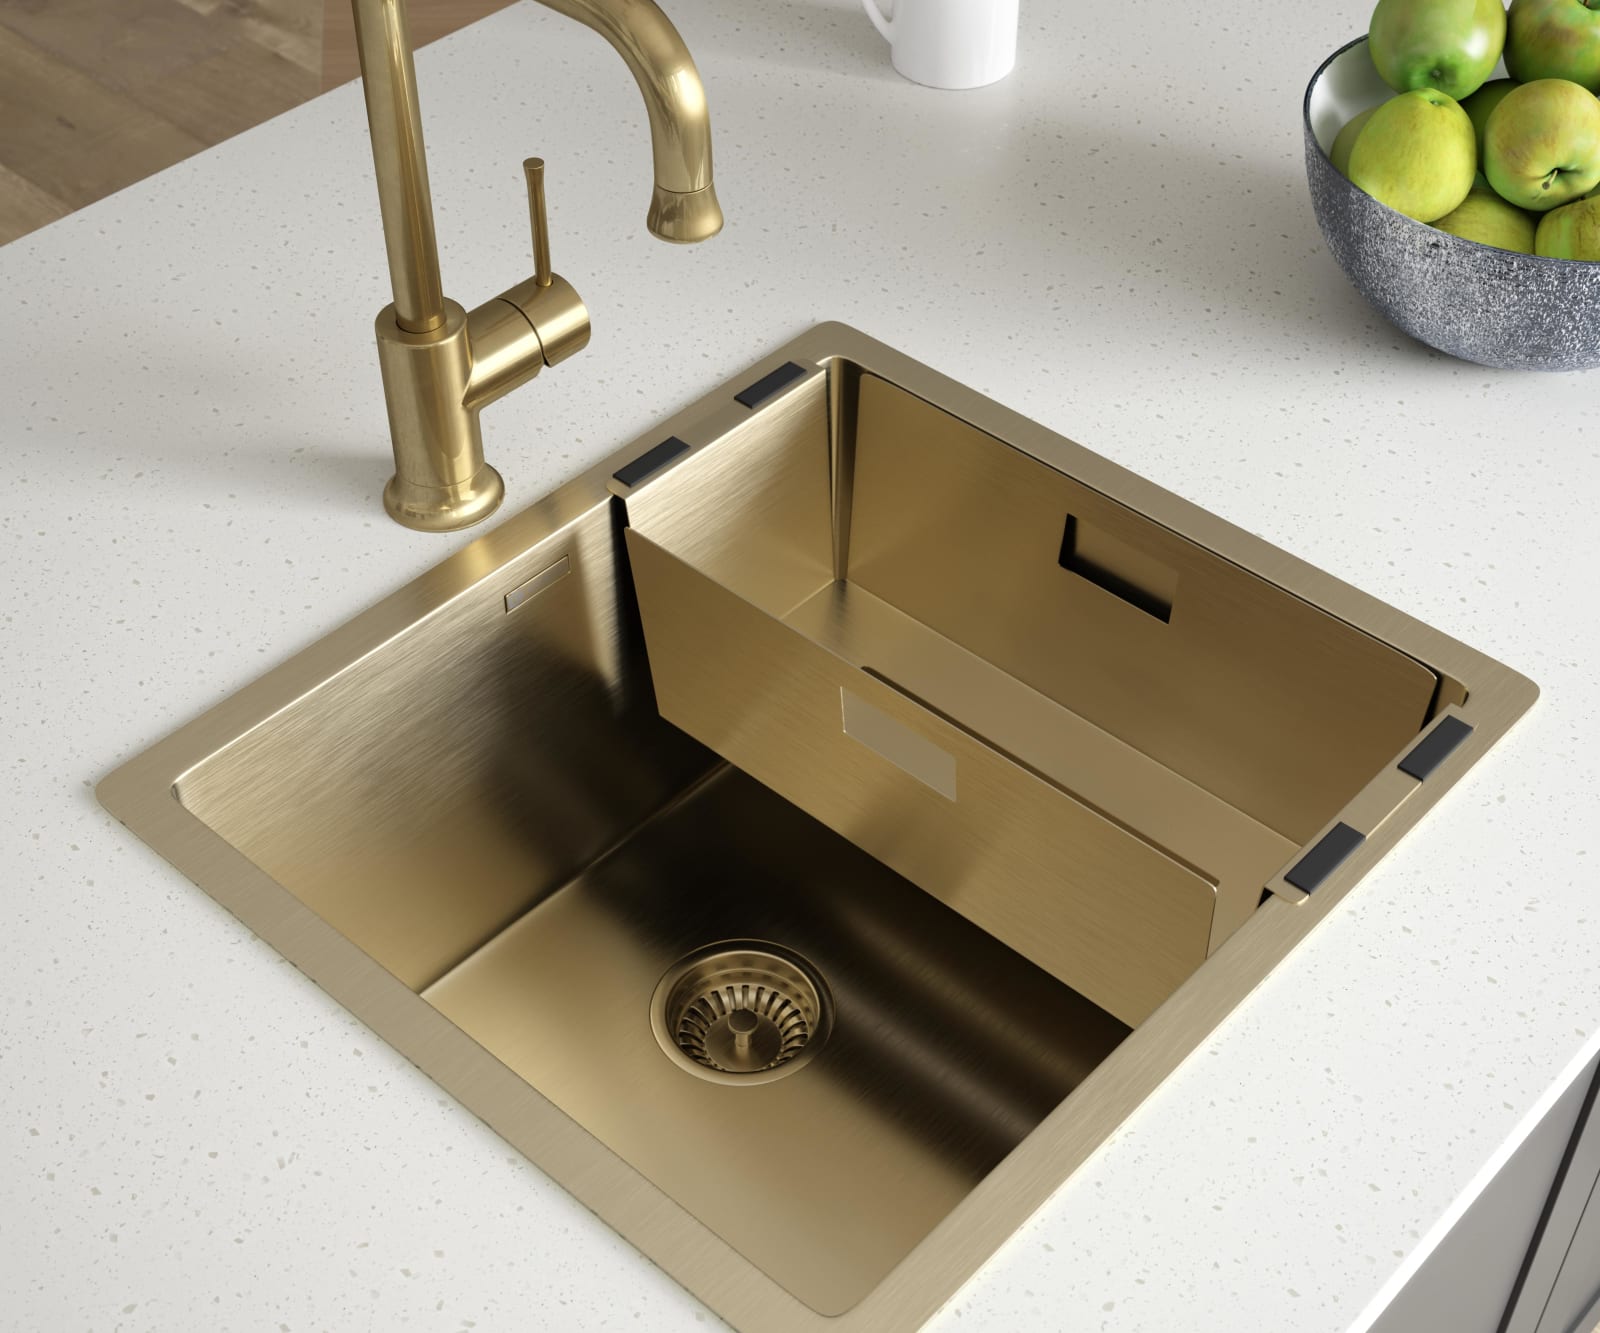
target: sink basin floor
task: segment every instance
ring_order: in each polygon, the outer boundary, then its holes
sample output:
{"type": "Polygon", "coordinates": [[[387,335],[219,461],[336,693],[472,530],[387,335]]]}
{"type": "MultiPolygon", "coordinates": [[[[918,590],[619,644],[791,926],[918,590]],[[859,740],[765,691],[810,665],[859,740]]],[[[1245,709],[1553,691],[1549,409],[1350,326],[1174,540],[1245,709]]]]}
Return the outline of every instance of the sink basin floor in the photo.
{"type": "Polygon", "coordinates": [[[723,765],[559,891],[549,896],[422,993],[425,999],[794,1295],[822,1315],[837,1315],[858,1302],[1121,1041],[1129,1029],[961,917],[736,769],[723,765]],[[652,993],[674,962],[709,943],[749,939],[775,942],[809,960],[832,992],[833,1026],[817,1056],[792,1075],[748,1086],[708,1081],[680,1067],[659,1046],[650,1023],[652,993]]]}

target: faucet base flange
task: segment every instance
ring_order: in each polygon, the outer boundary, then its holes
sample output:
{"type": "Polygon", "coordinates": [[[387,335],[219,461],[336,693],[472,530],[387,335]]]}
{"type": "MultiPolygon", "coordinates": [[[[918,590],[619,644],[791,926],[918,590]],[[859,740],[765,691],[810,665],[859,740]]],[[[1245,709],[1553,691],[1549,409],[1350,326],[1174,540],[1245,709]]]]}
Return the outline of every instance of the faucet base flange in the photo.
{"type": "Polygon", "coordinates": [[[465,528],[484,520],[498,508],[504,497],[504,483],[499,473],[485,462],[468,482],[451,487],[424,487],[408,481],[397,474],[388,481],[383,494],[384,506],[391,518],[407,527],[424,532],[447,532],[465,528]]]}

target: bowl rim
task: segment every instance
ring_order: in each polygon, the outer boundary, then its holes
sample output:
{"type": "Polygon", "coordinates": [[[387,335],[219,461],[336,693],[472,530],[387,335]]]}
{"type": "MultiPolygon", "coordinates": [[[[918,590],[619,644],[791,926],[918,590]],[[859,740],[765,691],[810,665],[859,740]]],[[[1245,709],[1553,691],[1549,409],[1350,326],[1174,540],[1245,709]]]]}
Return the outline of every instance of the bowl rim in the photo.
{"type": "MultiPolygon", "coordinates": [[[[1416,227],[1424,228],[1438,236],[1475,248],[1513,255],[1545,265],[1583,266],[1600,265],[1600,261],[1571,259],[1527,253],[1484,244],[1443,231],[1427,223],[1423,223],[1384,204],[1372,196],[1366,195],[1373,203],[1416,227]]],[[[1332,63],[1355,47],[1369,41],[1368,34],[1361,34],[1340,46],[1322,60],[1308,82],[1302,100],[1302,128],[1307,140],[1332,168],[1331,160],[1313,132],[1310,117],[1310,102],[1313,91],[1332,63]]],[[[1364,194],[1341,173],[1336,173],[1350,188],[1364,194]]]]}

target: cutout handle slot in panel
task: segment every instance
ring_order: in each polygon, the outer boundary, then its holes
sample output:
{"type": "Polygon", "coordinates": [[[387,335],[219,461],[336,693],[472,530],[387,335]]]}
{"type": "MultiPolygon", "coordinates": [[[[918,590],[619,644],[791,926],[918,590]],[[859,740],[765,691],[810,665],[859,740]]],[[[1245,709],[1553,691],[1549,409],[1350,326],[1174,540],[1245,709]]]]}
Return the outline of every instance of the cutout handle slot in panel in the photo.
{"type": "Polygon", "coordinates": [[[1175,570],[1124,542],[1068,513],[1058,560],[1062,568],[1092,583],[1164,623],[1170,623],[1178,578],[1175,570]]]}

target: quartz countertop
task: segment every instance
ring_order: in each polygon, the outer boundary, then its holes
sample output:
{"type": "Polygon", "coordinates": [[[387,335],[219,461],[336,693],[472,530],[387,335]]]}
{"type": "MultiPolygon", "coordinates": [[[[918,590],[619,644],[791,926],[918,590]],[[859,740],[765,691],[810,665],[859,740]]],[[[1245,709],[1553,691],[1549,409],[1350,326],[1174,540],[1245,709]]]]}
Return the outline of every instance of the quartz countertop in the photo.
{"type": "MultiPolygon", "coordinates": [[[[487,452],[508,479],[508,515],[816,321],[847,321],[1516,667],[1543,687],[1537,707],[935,1319],[933,1330],[1339,1330],[1363,1328],[1600,1044],[1600,934],[1596,921],[1600,722],[1596,701],[1600,377],[1497,373],[1430,353],[1371,314],[1322,247],[1304,187],[1298,106],[1306,77],[1366,16],[1322,7],[1028,4],[1016,74],[985,91],[940,94],[900,80],[854,0],[681,0],[674,9],[711,94],[726,233],[703,247],[669,248],[644,233],[650,157],[642,107],[622,63],[595,35],[532,4],[517,5],[421,53],[418,64],[447,292],[470,306],[526,274],[522,157],[547,157],[554,258],[595,316],[590,349],[484,413],[487,452]]],[[[114,766],[470,540],[401,530],[377,500],[390,464],[370,321],[389,296],[359,89],[351,84],[0,250],[0,437],[15,491],[0,516],[0,941],[0,1305],[16,1329],[640,1329],[669,1333],[718,1326],[709,1313],[101,810],[91,785],[114,766]]]]}

